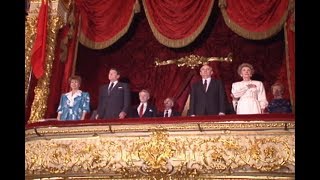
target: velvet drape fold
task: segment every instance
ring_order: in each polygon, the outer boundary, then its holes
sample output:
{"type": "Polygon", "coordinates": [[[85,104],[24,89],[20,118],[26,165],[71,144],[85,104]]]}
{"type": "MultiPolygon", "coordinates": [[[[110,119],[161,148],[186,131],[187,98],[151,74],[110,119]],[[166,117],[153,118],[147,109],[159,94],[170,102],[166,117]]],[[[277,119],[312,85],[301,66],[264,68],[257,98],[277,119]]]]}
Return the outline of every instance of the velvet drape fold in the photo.
{"type": "Polygon", "coordinates": [[[289,4],[290,0],[270,0],[266,1],[256,0],[219,0],[219,6],[220,8],[226,23],[230,29],[231,29],[236,33],[241,36],[248,39],[259,40],[269,38],[277,33],[282,29],[287,18],[288,12],[291,6],[289,4]]]}
{"type": "Polygon", "coordinates": [[[292,12],[287,20],[286,24],[285,25],[285,30],[286,58],[286,66],[288,81],[289,90],[291,103],[293,108],[293,112],[295,112],[295,59],[295,12],[293,8],[292,12]]]}
{"type": "Polygon", "coordinates": [[[168,47],[178,48],[186,46],[193,42],[197,36],[201,33],[211,13],[214,0],[182,0],[176,1],[154,0],[142,0],[144,6],[145,13],[153,33],[157,40],[162,44],[168,47]]]}
{"type": "Polygon", "coordinates": [[[80,9],[81,21],[81,30],[79,40],[80,44],[81,43],[87,47],[93,49],[102,49],[107,47],[111,45],[122,37],[128,30],[133,18],[135,12],[139,11],[139,5],[138,0],[128,0],[124,1],[118,0],[76,0],[77,5],[80,9]]]}

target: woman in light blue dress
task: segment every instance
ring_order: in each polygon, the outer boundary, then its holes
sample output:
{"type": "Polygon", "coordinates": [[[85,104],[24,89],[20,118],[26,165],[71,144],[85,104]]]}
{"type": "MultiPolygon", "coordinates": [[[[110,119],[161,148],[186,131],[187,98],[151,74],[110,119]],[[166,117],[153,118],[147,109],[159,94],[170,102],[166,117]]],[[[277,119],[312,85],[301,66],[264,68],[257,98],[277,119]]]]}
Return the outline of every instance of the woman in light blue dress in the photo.
{"type": "Polygon", "coordinates": [[[86,114],[90,112],[90,106],[89,108],[90,102],[90,97],[88,92],[84,92],[80,90],[81,78],[80,76],[70,76],[69,80],[71,91],[63,94],[61,96],[59,105],[57,111],[58,114],[57,117],[58,120],[66,121],[71,120],[81,120],[85,119],[86,114]]]}

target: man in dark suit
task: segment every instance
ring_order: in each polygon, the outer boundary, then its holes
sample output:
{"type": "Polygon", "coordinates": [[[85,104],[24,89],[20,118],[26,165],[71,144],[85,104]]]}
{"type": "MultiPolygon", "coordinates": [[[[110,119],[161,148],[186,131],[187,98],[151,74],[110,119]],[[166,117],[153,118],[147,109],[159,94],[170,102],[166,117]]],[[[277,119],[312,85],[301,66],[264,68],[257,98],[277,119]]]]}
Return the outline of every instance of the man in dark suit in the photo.
{"type": "Polygon", "coordinates": [[[97,111],[96,119],[104,119],[117,118],[122,119],[126,117],[129,112],[131,96],[130,91],[129,85],[127,83],[119,82],[118,80],[120,77],[120,73],[117,69],[113,68],[112,67],[109,71],[108,77],[110,81],[110,83],[102,86],[100,89],[98,102],[99,100],[97,111]]]}
{"type": "Polygon", "coordinates": [[[130,114],[131,114],[130,117],[136,118],[141,117],[139,118],[148,117],[156,117],[156,113],[157,111],[154,105],[150,104],[148,101],[150,97],[150,92],[144,89],[139,92],[140,105],[133,106],[133,107],[130,114]]]}
{"type": "Polygon", "coordinates": [[[160,117],[169,117],[180,116],[180,113],[176,111],[173,109],[174,103],[174,102],[173,98],[168,97],[168,99],[167,97],[164,101],[164,111],[159,112],[157,116],[160,117]]]}
{"type": "Polygon", "coordinates": [[[225,115],[225,104],[226,106],[225,99],[226,96],[224,86],[222,81],[217,79],[214,79],[211,77],[213,73],[212,67],[206,64],[204,64],[200,69],[200,74],[202,78],[202,80],[197,82],[191,86],[190,100],[189,111],[190,116],[209,115],[225,115]]]}

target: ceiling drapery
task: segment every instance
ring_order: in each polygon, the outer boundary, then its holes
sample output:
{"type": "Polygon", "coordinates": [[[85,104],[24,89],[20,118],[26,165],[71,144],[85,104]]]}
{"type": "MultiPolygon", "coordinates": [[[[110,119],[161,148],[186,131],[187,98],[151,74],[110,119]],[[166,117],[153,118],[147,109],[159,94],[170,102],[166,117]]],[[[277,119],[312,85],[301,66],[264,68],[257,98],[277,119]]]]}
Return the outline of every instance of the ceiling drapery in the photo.
{"type": "Polygon", "coordinates": [[[200,1],[196,0],[165,1],[157,0],[159,1],[149,0],[142,0],[146,16],[153,33],[157,40],[162,44],[168,47],[178,48],[183,47],[188,45],[195,40],[197,36],[201,33],[206,24],[209,17],[211,13],[214,0],[204,0],[200,1]]]}
{"type": "Polygon", "coordinates": [[[274,35],[280,31],[283,27],[286,20],[287,20],[288,12],[292,6],[289,5],[291,1],[287,0],[271,0],[267,1],[255,0],[220,0],[219,5],[226,24],[233,31],[239,35],[243,37],[248,39],[257,40],[266,39],[274,35]]]}
{"type": "Polygon", "coordinates": [[[124,1],[114,0],[76,0],[76,4],[80,10],[81,26],[81,30],[79,38],[79,42],[89,48],[94,49],[102,49],[108,47],[114,43],[122,37],[128,30],[132,21],[135,12],[139,11],[139,5],[138,0],[128,0],[124,1]]]}
{"type": "MultiPolygon", "coordinates": [[[[162,44],[168,47],[175,48],[185,47],[194,41],[202,31],[206,24],[211,13],[214,2],[214,0],[182,0],[176,1],[154,0],[142,0],[144,10],[151,29],[156,39],[162,44]]],[[[81,15],[81,30],[79,38],[79,42],[89,48],[94,49],[101,49],[109,47],[123,36],[128,30],[132,21],[134,14],[139,11],[140,5],[138,0],[126,0],[125,2],[117,0],[75,0],[81,15]]],[[[279,32],[283,27],[289,12],[293,6],[292,0],[272,0],[268,1],[254,0],[219,0],[219,6],[223,15],[225,22],[232,31],[245,38],[256,40],[267,39],[279,32]]]]}

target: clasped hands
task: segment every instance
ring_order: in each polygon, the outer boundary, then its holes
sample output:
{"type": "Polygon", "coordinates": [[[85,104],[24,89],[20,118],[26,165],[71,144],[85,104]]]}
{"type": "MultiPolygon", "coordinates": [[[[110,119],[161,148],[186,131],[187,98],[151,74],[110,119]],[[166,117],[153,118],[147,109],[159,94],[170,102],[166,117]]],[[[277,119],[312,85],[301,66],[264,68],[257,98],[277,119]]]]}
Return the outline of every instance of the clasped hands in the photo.
{"type": "Polygon", "coordinates": [[[256,88],[256,85],[254,84],[247,84],[247,86],[249,89],[252,88],[256,88]]]}

